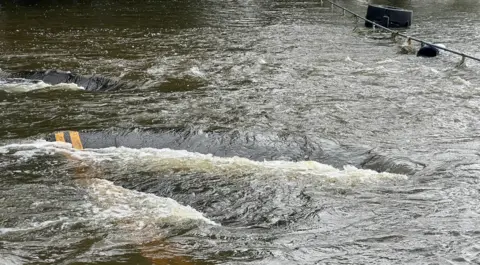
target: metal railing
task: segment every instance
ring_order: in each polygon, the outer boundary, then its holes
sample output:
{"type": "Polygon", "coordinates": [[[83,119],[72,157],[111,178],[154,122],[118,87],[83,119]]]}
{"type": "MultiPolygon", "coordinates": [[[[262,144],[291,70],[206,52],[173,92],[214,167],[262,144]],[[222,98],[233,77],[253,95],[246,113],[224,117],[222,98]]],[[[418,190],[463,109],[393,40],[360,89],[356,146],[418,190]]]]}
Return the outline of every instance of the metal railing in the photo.
{"type": "Polygon", "coordinates": [[[442,50],[458,55],[462,57],[460,64],[464,63],[466,58],[472,59],[480,62],[480,58],[475,57],[464,53],[440,46],[434,44],[415,37],[412,37],[395,30],[385,27],[375,22],[365,18],[352,11],[329,0],[320,0],[321,4],[325,1],[331,4],[332,10],[335,7],[339,8],[343,10],[343,16],[347,13],[351,14],[357,19],[363,20],[372,24],[374,29],[377,28],[390,32],[392,34],[392,38],[395,38],[397,36],[401,36],[409,40],[413,40],[422,44],[423,45],[429,45],[441,50],[442,50]]]}

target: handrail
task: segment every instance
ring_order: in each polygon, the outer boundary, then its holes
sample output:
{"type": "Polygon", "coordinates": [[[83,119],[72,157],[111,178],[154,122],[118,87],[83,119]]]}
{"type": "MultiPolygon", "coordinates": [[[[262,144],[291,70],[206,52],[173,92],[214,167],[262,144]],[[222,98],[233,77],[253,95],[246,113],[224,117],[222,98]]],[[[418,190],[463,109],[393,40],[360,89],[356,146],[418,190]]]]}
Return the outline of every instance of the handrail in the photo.
{"type": "Polygon", "coordinates": [[[457,55],[462,56],[462,63],[464,62],[466,57],[467,58],[472,59],[480,62],[480,58],[475,57],[467,54],[440,46],[434,44],[415,37],[412,37],[395,30],[390,29],[379,24],[375,22],[365,18],[351,11],[346,8],[335,3],[329,0],[320,0],[323,5],[323,1],[327,1],[328,2],[332,5],[332,10],[334,6],[339,8],[343,10],[343,14],[345,14],[345,12],[349,13],[357,18],[359,18],[365,21],[370,23],[376,27],[380,28],[391,33],[393,37],[398,36],[396,35],[401,36],[406,38],[412,40],[419,42],[419,43],[429,45],[434,47],[457,55]]]}

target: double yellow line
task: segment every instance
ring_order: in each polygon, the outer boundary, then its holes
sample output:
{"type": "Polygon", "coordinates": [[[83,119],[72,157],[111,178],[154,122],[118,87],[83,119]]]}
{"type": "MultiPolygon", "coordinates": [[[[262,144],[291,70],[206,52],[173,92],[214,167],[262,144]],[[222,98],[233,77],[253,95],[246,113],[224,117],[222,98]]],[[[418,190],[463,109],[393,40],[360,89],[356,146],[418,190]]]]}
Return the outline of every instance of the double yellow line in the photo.
{"type": "MultiPolygon", "coordinates": [[[[72,146],[74,149],[81,150],[83,149],[83,145],[80,137],[79,132],[75,131],[68,131],[68,132],[72,146]]],[[[55,140],[58,142],[67,142],[65,139],[65,132],[56,132],[55,135],[55,140]]]]}

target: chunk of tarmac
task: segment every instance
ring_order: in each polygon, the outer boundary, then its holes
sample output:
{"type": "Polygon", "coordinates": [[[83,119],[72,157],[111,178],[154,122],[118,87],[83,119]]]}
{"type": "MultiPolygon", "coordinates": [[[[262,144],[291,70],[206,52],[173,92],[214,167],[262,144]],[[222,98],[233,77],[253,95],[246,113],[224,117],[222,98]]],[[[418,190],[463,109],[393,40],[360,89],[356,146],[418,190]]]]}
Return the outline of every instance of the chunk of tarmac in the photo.
{"type": "Polygon", "coordinates": [[[223,132],[203,132],[180,129],[130,129],[126,130],[74,131],[62,131],[47,135],[44,139],[48,141],[54,141],[70,143],[72,147],[79,150],[86,149],[95,149],[112,147],[145,148],[184,150],[221,157],[241,157],[257,161],[272,160],[302,161],[309,160],[327,164],[340,169],[347,165],[384,172],[404,174],[413,174],[426,166],[422,163],[403,157],[392,157],[377,153],[371,148],[364,146],[343,145],[335,141],[318,136],[286,135],[280,135],[275,133],[245,132],[235,130],[223,132]]]}

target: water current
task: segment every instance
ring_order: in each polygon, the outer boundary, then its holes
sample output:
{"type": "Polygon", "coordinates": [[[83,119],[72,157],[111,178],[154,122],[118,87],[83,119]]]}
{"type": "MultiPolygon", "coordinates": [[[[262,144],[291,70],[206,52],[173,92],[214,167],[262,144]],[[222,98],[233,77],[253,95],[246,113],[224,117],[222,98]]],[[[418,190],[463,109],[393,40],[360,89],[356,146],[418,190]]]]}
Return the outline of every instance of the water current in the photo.
{"type": "MultiPolygon", "coordinates": [[[[480,63],[470,60],[458,68],[459,56],[446,53],[432,59],[399,53],[403,40],[392,41],[389,34],[368,29],[321,1],[226,0],[176,1],[87,0],[53,1],[44,0],[35,5],[16,5],[0,0],[0,74],[29,70],[59,69],[86,75],[96,74],[131,84],[129,88],[105,92],[90,92],[74,84],[50,84],[38,81],[0,79],[0,88],[0,264],[480,264],[480,63]],[[134,136],[143,149],[127,144],[96,146],[77,151],[69,143],[49,142],[47,136],[58,130],[74,130],[103,135],[104,139],[134,136]]],[[[368,3],[389,4],[414,11],[413,26],[403,32],[480,58],[480,2],[472,0],[372,1],[340,0],[336,2],[364,15],[368,3]]]]}

